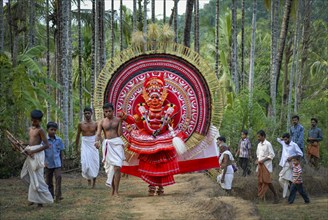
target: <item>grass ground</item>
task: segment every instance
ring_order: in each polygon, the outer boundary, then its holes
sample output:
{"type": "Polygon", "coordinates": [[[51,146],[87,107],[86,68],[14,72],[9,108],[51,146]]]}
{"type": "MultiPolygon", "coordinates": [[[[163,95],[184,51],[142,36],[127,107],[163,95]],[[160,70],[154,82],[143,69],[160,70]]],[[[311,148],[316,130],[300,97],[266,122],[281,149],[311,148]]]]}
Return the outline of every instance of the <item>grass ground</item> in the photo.
{"type": "MultiPolygon", "coordinates": [[[[105,177],[102,172],[97,181],[96,189],[91,189],[79,173],[64,174],[62,188],[64,200],[59,203],[46,205],[42,208],[27,205],[27,186],[18,178],[0,179],[0,219],[126,219],[223,219],[283,219],[296,219],[300,220],[313,219],[327,219],[328,213],[328,182],[326,170],[321,173],[312,173],[308,170],[304,177],[305,185],[311,200],[310,205],[303,204],[302,198],[298,195],[294,204],[289,206],[282,198],[279,204],[272,204],[272,197],[270,192],[267,193],[267,200],[258,202],[256,197],[257,183],[255,174],[245,178],[236,174],[234,181],[234,190],[232,196],[226,196],[225,192],[220,189],[219,185],[202,173],[176,175],[176,184],[165,188],[165,196],[147,197],[147,185],[139,179],[134,177],[122,178],[120,190],[121,194],[119,198],[113,198],[110,194],[110,190],[104,185],[105,177]]],[[[278,183],[274,181],[275,187],[279,189],[278,183]]]]}

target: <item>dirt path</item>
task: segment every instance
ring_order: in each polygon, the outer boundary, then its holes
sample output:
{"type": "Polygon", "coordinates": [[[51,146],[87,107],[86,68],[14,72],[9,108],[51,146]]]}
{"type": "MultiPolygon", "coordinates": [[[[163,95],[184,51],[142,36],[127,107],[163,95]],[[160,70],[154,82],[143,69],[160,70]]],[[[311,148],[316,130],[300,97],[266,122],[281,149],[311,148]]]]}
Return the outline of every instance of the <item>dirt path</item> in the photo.
{"type": "Polygon", "coordinates": [[[120,202],[129,216],[134,216],[135,219],[223,219],[260,219],[257,215],[253,204],[239,198],[223,196],[219,196],[225,194],[219,187],[219,186],[202,173],[191,174],[178,175],[174,178],[176,179],[176,184],[165,188],[165,195],[149,197],[147,194],[147,185],[139,179],[132,177],[122,180],[122,185],[132,184],[134,187],[134,192],[130,192],[122,189],[121,194],[120,202]]]}
{"type": "MultiPolygon", "coordinates": [[[[62,188],[64,199],[61,203],[49,204],[40,209],[35,206],[27,206],[27,186],[18,178],[0,179],[0,219],[147,219],[194,219],[199,220],[218,219],[222,220],[247,219],[266,219],[288,219],[292,212],[296,219],[324,219],[328,214],[328,198],[326,193],[318,197],[310,196],[311,204],[304,205],[302,199],[298,196],[294,204],[289,207],[285,200],[278,204],[273,205],[270,198],[265,203],[257,203],[232,196],[225,196],[225,192],[216,183],[203,173],[184,174],[175,176],[176,184],[165,188],[165,195],[148,197],[148,185],[138,178],[131,176],[121,179],[120,197],[112,197],[110,189],[104,185],[106,178],[102,172],[97,180],[97,185],[94,190],[89,187],[86,180],[82,178],[80,173],[63,174],[62,188]]],[[[256,190],[256,177],[243,178],[236,176],[236,182],[233,195],[247,195],[256,190]]]]}

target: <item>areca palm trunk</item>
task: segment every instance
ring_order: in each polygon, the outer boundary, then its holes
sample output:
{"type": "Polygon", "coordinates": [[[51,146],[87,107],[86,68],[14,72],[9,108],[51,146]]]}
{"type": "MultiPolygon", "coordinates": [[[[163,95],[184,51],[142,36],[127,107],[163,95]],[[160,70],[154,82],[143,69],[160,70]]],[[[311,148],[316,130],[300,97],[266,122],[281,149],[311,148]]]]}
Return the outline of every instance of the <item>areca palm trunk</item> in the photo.
{"type": "Polygon", "coordinates": [[[35,35],[34,31],[35,25],[35,4],[34,0],[29,0],[29,10],[30,8],[29,15],[29,48],[32,48],[34,46],[35,42],[35,35]]]}
{"type": "Polygon", "coordinates": [[[120,51],[124,50],[123,49],[123,8],[122,10],[123,4],[123,0],[120,0],[120,51]]]}
{"type": "Polygon", "coordinates": [[[155,23],[155,0],[151,0],[151,4],[152,18],[151,16],[152,23],[155,23]]]}
{"type": "Polygon", "coordinates": [[[235,85],[235,91],[237,95],[239,92],[239,80],[238,71],[237,50],[237,4],[236,0],[232,0],[232,36],[231,55],[231,72],[233,81],[235,85]]]}
{"type": "Polygon", "coordinates": [[[111,3],[111,59],[113,59],[114,55],[114,44],[115,46],[114,41],[115,39],[114,32],[115,34],[114,29],[114,0],[112,0],[111,3]]]}
{"type": "Polygon", "coordinates": [[[242,9],[241,7],[242,13],[241,30],[241,88],[245,87],[244,86],[244,47],[245,35],[244,31],[245,15],[245,0],[242,0],[242,9]]]}
{"type": "Polygon", "coordinates": [[[91,25],[92,29],[91,52],[91,64],[90,83],[90,94],[91,92],[90,99],[90,104],[91,108],[93,108],[94,100],[94,96],[95,80],[95,76],[96,66],[95,59],[96,55],[95,44],[96,39],[95,32],[95,18],[96,4],[95,0],[92,0],[92,20],[91,25]]]}
{"type": "Polygon", "coordinates": [[[64,142],[64,146],[65,144],[67,150],[71,150],[69,148],[69,114],[68,110],[69,104],[69,98],[68,100],[69,94],[69,78],[68,80],[69,74],[69,50],[70,44],[69,33],[70,5],[70,1],[63,1],[62,14],[61,18],[62,18],[61,32],[62,32],[61,38],[62,46],[62,50],[61,69],[63,81],[63,124],[64,142]]]}
{"type": "Polygon", "coordinates": [[[68,62],[68,73],[69,91],[68,90],[69,97],[68,95],[69,101],[69,128],[72,129],[73,129],[74,125],[74,116],[73,112],[74,108],[73,89],[73,82],[72,77],[73,79],[72,64],[72,49],[73,51],[72,44],[72,27],[71,23],[72,19],[71,14],[71,3],[69,3],[68,6],[69,6],[68,11],[69,11],[68,18],[68,35],[69,41],[68,39],[69,44],[68,51],[69,49],[68,55],[69,53],[68,62]]]}
{"type": "MultiPolygon", "coordinates": [[[[292,93],[294,77],[295,79],[295,85],[297,85],[297,79],[298,63],[299,49],[298,51],[299,46],[300,26],[301,14],[302,6],[301,8],[302,1],[299,1],[296,15],[296,25],[294,38],[293,47],[293,54],[292,65],[290,73],[289,87],[288,104],[287,126],[288,129],[290,125],[291,114],[292,104],[292,93]],[[295,74],[295,78],[294,76],[295,74]]],[[[293,91],[296,92],[296,91],[297,90],[293,91]]]]}
{"type": "Polygon", "coordinates": [[[174,0],[174,11],[173,15],[174,25],[174,30],[175,34],[174,41],[176,44],[178,41],[178,20],[177,22],[178,14],[178,1],[180,0],[174,0]]]}
{"type": "Polygon", "coordinates": [[[0,52],[1,54],[4,50],[4,21],[3,6],[3,0],[0,0],[0,52]]]}
{"type": "Polygon", "coordinates": [[[277,58],[278,38],[278,22],[279,16],[278,18],[279,11],[279,7],[280,1],[278,0],[271,0],[271,61],[270,59],[271,65],[271,69],[270,86],[270,90],[271,104],[269,107],[269,115],[273,117],[274,116],[275,118],[276,112],[276,90],[277,84],[276,86],[277,70],[277,58]]]}
{"type": "MultiPolygon", "coordinates": [[[[46,45],[47,49],[46,58],[46,69],[47,67],[46,71],[48,80],[50,80],[50,38],[49,15],[49,0],[47,0],[46,3],[46,45]]],[[[51,106],[48,100],[47,103],[47,121],[50,121],[51,119],[51,106]]],[[[51,89],[49,84],[47,84],[47,93],[50,94],[51,94],[51,89]]]]}
{"type": "Polygon", "coordinates": [[[193,6],[194,0],[187,0],[186,3],[185,23],[184,34],[184,44],[186,47],[190,47],[190,33],[191,29],[192,17],[193,6]]]}
{"type": "Polygon", "coordinates": [[[97,75],[98,77],[98,75],[105,65],[106,61],[106,49],[105,44],[106,46],[105,35],[105,28],[104,30],[105,24],[104,25],[105,17],[105,0],[99,0],[98,5],[99,5],[98,10],[99,11],[98,22],[99,33],[98,44],[99,57],[98,61],[99,65],[97,75]]]}
{"type": "Polygon", "coordinates": [[[302,76],[304,76],[308,71],[308,67],[307,69],[306,63],[308,59],[308,52],[310,44],[310,40],[311,22],[311,12],[313,1],[314,0],[305,0],[304,3],[304,13],[303,24],[302,43],[302,47],[301,52],[302,50],[301,61],[300,70],[298,76],[295,92],[294,111],[295,112],[297,112],[298,106],[301,100],[303,90],[302,89],[302,76]]]}
{"type": "Polygon", "coordinates": [[[198,54],[200,50],[199,45],[199,0],[195,0],[194,13],[195,14],[194,17],[194,49],[198,54]]]}
{"type": "MultiPolygon", "coordinates": [[[[143,28],[143,32],[144,36],[147,36],[147,8],[148,0],[144,0],[144,13],[143,28]]],[[[146,51],[147,47],[147,41],[144,46],[144,50],[146,51]]]]}
{"type": "Polygon", "coordinates": [[[215,31],[215,72],[218,79],[219,79],[219,13],[220,5],[218,0],[216,2],[216,15],[215,20],[216,18],[215,26],[216,24],[215,31]]]}
{"type": "Polygon", "coordinates": [[[163,22],[165,25],[166,21],[166,0],[163,0],[163,22]]]}
{"type": "Polygon", "coordinates": [[[79,79],[78,83],[79,93],[79,118],[81,122],[83,119],[83,103],[82,84],[82,44],[81,25],[81,8],[80,6],[81,0],[78,0],[78,73],[79,79]]]}
{"type": "Polygon", "coordinates": [[[251,128],[252,114],[253,98],[254,78],[254,72],[255,54],[255,50],[256,30],[256,25],[257,5],[257,0],[253,0],[253,9],[252,28],[251,48],[250,53],[250,61],[249,80],[248,86],[249,92],[249,128],[251,128]]]}
{"type": "Polygon", "coordinates": [[[136,0],[133,0],[133,31],[135,32],[137,29],[137,11],[136,0]]]}

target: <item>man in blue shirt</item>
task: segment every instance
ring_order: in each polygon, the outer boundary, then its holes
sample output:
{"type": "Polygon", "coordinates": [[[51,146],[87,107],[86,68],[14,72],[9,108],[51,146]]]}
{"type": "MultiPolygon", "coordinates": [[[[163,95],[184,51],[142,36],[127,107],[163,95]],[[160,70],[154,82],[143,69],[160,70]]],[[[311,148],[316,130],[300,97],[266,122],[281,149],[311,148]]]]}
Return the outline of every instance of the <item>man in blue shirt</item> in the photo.
{"type": "Polygon", "coordinates": [[[292,122],[293,126],[290,129],[291,140],[296,143],[301,150],[303,154],[303,158],[304,156],[304,130],[303,126],[299,123],[299,117],[298,115],[294,115],[292,118],[292,122]]]}
{"type": "Polygon", "coordinates": [[[61,171],[63,154],[64,146],[62,140],[58,136],[57,138],[56,133],[58,126],[55,122],[48,122],[47,127],[48,136],[49,148],[45,150],[45,170],[46,182],[48,186],[49,190],[56,202],[58,202],[64,198],[62,198],[61,187],[61,171]],[[55,174],[56,186],[55,190],[55,194],[54,195],[53,174],[55,174]]]}

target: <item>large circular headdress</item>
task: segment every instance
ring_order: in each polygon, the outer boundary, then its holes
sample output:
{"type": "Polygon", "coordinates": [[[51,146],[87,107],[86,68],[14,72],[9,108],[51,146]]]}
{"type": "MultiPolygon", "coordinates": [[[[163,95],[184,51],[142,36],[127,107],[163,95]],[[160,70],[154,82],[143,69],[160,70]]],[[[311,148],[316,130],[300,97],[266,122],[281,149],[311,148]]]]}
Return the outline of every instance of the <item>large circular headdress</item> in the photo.
{"type": "MultiPolygon", "coordinates": [[[[182,124],[188,119],[189,125],[186,131],[188,138],[186,145],[190,149],[203,140],[209,129],[211,124],[215,124],[219,128],[222,117],[223,108],[219,88],[219,84],[214,72],[208,65],[205,60],[200,57],[199,54],[182,45],[176,44],[163,44],[156,44],[156,50],[149,44],[149,50],[143,50],[139,47],[134,47],[127,49],[108,61],[100,74],[96,83],[94,102],[95,113],[97,120],[103,118],[102,106],[106,102],[112,102],[116,111],[122,110],[132,115],[136,105],[144,101],[143,94],[144,82],[154,77],[163,78],[168,95],[163,104],[173,103],[178,107],[179,111],[174,119],[174,126],[178,126],[182,124]]],[[[152,88],[156,93],[156,83],[152,88]]],[[[125,131],[124,136],[128,135],[125,131]]]]}

